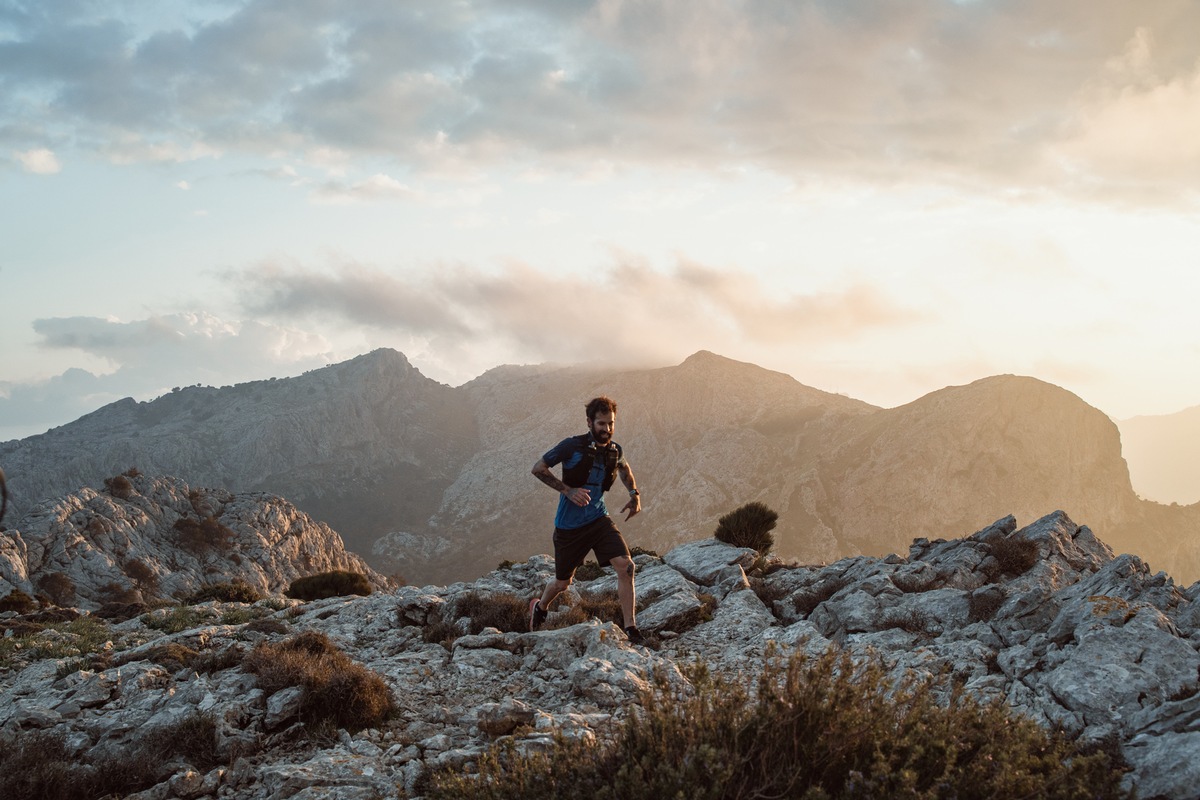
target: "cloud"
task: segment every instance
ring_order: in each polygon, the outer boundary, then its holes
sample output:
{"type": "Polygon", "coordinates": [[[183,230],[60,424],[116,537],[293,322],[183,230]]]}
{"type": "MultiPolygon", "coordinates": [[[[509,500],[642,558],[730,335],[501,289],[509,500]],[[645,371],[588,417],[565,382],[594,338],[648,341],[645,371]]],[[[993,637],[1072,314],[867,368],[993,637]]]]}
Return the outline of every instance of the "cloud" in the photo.
{"type": "Polygon", "coordinates": [[[244,1],[219,15],[161,23],[92,4],[13,11],[0,51],[0,126],[30,137],[53,130],[118,160],[190,159],[233,151],[303,162],[308,154],[337,154],[333,183],[316,190],[318,199],[391,198],[404,189],[356,174],[363,161],[385,159],[410,172],[529,164],[572,172],[587,164],[755,165],[805,180],[826,176],[877,181],[932,181],[1045,191],[1081,186],[1118,193],[1144,168],[1152,180],[1180,157],[1187,173],[1172,186],[1194,179],[1197,73],[1194,31],[1200,28],[1200,5],[1165,0],[971,3],[949,0],[759,3],[718,0],[580,3],[480,0],[427,4],[244,1]]]}
{"type": "Polygon", "coordinates": [[[488,272],[459,265],[441,265],[415,277],[399,278],[383,270],[358,264],[343,264],[326,271],[269,265],[249,270],[242,279],[250,282],[248,313],[274,318],[334,320],[351,327],[365,326],[437,342],[439,348],[477,349],[501,354],[497,361],[586,361],[622,364],[669,360],[703,347],[724,352],[738,346],[802,346],[847,341],[872,331],[911,325],[922,318],[873,288],[858,285],[818,294],[781,296],[752,274],[718,269],[681,258],[670,271],[658,271],[636,256],[616,253],[613,263],[585,278],[544,272],[522,262],[511,262],[488,272]]]}
{"type": "Polygon", "coordinates": [[[320,203],[341,204],[386,200],[411,200],[420,198],[420,193],[412,188],[385,174],[380,173],[372,176],[366,180],[351,184],[329,181],[317,187],[312,193],[313,199],[320,203]]]}
{"type": "Polygon", "coordinates": [[[85,317],[38,319],[33,325],[43,348],[78,350],[104,359],[113,369],[101,375],[75,368],[45,382],[0,384],[0,418],[5,420],[0,437],[26,436],[87,413],[105,404],[129,396],[143,401],[160,395],[179,385],[205,384],[220,385],[297,373],[331,363],[330,345],[323,337],[289,327],[254,321],[226,321],[207,313],[182,313],[131,321],[85,317]]]}
{"type": "Polygon", "coordinates": [[[1106,64],[1102,74],[1082,91],[1076,100],[1072,134],[1051,151],[1085,182],[1104,180],[1159,195],[1193,192],[1200,177],[1200,59],[1190,69],[1167,76],[1159,74],[1152,31],[1140,27],[1127,44],[1123,53],[1106,64]]]}
{"type": "Polygon", "coordinates": [[[53,151],[43,148],[38,148],[22,152],[15,152],[13,155],[25,171],[31,173],[45,175],[55,174],[61,171],[61,164],[53,151]]]}

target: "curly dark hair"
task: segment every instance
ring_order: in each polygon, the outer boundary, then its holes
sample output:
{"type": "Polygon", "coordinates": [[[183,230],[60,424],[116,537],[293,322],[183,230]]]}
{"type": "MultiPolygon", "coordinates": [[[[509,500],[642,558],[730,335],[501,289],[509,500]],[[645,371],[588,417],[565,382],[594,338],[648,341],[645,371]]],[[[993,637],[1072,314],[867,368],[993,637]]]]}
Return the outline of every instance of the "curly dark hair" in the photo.
{"type": "Polygon", "coordinates": [[[603,395],[593,399],[587,403],[586,408],[587,418],[589,422],[593,421],[598,414],[604,412],[615,414],[617,410],[617,405],[615,401],[608,397],[603,395]]]}

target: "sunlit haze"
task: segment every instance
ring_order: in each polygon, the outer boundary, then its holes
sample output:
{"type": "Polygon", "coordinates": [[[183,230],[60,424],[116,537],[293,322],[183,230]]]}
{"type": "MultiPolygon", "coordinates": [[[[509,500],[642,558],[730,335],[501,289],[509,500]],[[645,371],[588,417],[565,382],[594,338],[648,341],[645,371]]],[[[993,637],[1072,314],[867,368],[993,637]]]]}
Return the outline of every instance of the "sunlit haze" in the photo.
{"type": "Polygon", "coordinates": [[[427,376],[456,386],[499,364],[544,362],[639,366],[674,365],[701,348],[790,374],[803,383],[886,407],[996,373],[1031,375],[1067,388],[1114,418],[1163,414],[1200,404],[1200,337],[1193,274],[1200,261],[1200,4],[1158,0],[822,2],[433,1],[411,2],[0,0],[0,440],[37,434],[126,395],[145,401],[184,384],[221,385],[298,373],[385,346],[400,350],[427,376]]]}

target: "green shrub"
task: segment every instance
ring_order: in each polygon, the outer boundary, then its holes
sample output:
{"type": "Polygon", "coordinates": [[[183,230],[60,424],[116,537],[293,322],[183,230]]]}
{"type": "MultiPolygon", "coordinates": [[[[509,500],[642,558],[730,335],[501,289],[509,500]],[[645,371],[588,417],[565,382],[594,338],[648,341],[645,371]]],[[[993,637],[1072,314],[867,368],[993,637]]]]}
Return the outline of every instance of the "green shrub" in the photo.
{"type": "Polygon", "coordinates": [[[968,597],[969,622],[990,621],[1007,599],[1007,595],[1004,590],[994,586],[974,591],[968,597]]]}
{"type": "Polygon", "coordinates": [[[96,593],[103,604],[128,604],[141,603],[143,599],[141,592],[131,586],[125,586],[114,581],[97,587],[96,593]]]}
{"type": "Polygon", "coordinates": [[[113,477],[104,479],[104,486],[111,495],[119,499],[127,500],[131,498],[135,493],[134,487],[126,475],[118,475],[113,477]]]}
{"type": "Polygon", "coordinates": [[[924,635],[936,633],[936,625],[929,615],[917,609],[910,609],[906,610],[891,610],[884,615],[881,628],[897,628],[906,632],[924,635]]]}
{"type": "Polygon", "coordinates": [[[450,622],[438,619],[429,621],[422,629],[422,640],[427,643],[439,644],[447,649],[451,648],[454,641],[459,637],[459,632],[456,626],[450,622]]]}
{"type": "Polygon", "coordinates": [[[719,518],[718,525],[714,535],[717,539],[735,546],[751,548],[765,555],[774,544],[774,539],[770,532],[775,528],[778,514],[763,503],[755,501],[744,505],[719,518]]]}
{"type": "Polygon", "coordinates": [[[848,584],[847,580],[839,576],[826,576],[807,589],[796,593],[793,599],[794,608],[799,613],[806,616],[815,610],[817,606],[829,599],[848,584]]]}
{"type": "Polygon", "coordinates": [[[225,602],[254,603],[263,599],[263,595],[254,587],[243,581],[236,580],[231,582],[223,582],[202,586],[184,598],[182,602],[188,605],[193,605],[210,601],[225,602]]]}
{"type": "Polygon", "coordinates": [[[1003,575],[1014,577],[1024,574],[1036,564],[1039,556],[1039,548],[1035,541],[1013,535],[993,540],[988,545],[991,554],[996,560],[998,573],[993,578],[1003,575]]]}
{"type": "MultiPolygon", "coordinates": [[[[192,664],[199,655],[198,651],[175,642],[170,642],[163,644],[157,645],[135,657],[139,660],[150,661],[164,667],[172,672],[176,672],[192,664]]],[[[119,656],[113,661],[116,666],[129,662],[129,656],[119,656]]]]}
{"type": "Polygon", "coordinates": [[[151,787],[171,773],[160,774],[177,755],[204,773],[225,762],[218,751],[216,722],[211,716],[197,712],[176,723],[147,730],[127,751],[96,762],[82,761],[69,750],[63,735],[44,732],[28,732],[0,738],[0,798],[38,798],[42,800],[98,800],[110,797],[123,797],[151,787]]]}
{"type": "Polygon", "coordinates": [[[578,599],[565,609],[548,614],[546,629],[559,629],[586,622],[593,619],[606,623],[610,622],[623,625],[623,613],[621,609],[618,594],[614,589],[610,591],[581,594],[578,599]]]}
{"type": "Polygon", "coordinates": [[[76,587],[72,579],[63,572],[51,572],[40,577],[37,584],[39,591],[46,595],[57,606],[70,606],[76,601],[76,587]]]}
{"type": "Polygon", "coordinates": [[[200,652],[197,656],[192,659],[189,665],[194,671],[207,674],[215,673],[223,670],[241,666],[245,658],[245,654],[239,645],[234,644],[219,650],[213,649],[200,652]]]}
{"type": "Polygon", "coordinates": [[[800,654],[767,663],[753,693],[740,683],[711,678],[703,669],[693,670],[693,691],[680,690],[659,679],[611,739],[595,744],[561,738],[547,751],[522,756],[503,744],[479,759],[479,776],[465,776],[447,769],[433,773],[426,796],[432,800],[471,798],[538,800],[583,797],[635,800],[683,797],[710,800],[759,797],[840,800],[844,798],[902,797],[923,800],[953,797],[1128,798],[1120,786],[1121,775],[1109,752],[1081,753],[1071,742],[1011,713],[1000,701],[984,704],[930,679],[894,685],[879,658],[856,665],[847,653],[831,651],[809,662],[800,654]]]}
{"type": "Polygon", "coordinates": [[[594,560],[588,560],[577,568],[574,577],[577,580],[584,582],[595,580],[604,575],[603,568],[594,560]]]}
{"type": "Polygon", "coordinates": [[[786,597],[788,593],[787,589],[779,582],[767,582],[760,576],[750,576],[748,580],[750,588],[769,610],[774,613],[774,603],[786,597]]]}
{"type": "Polygon", "coordinates": [[[529,598],[522,599],[508,592],[485,594],[474,591],[469,591],[458,598],[455,604],[455,610],[458,618],[470,618],[468,629],[471,634],[476,634],[489,626],[504,632],[528,632],[529,598]]]}
{"type": "Polygon", "coordinates": [[[15,588],[1,599],[0,597],[0,612],[14,611],[18,614],[24,614],[29,613],[37,608],[37,603],[32,597],[19,589],[15,588]]]}
{"type": "Polygon", "coordinates": [[[141,622],[148,627],[168,633],[175,633],[201,626],[209,617],[201,611],[185,606],[177,606],[164,611],[153,612],[142,617],[141,622]]]}
{"type": "Polygon", "coordinates": [[[210,550],[224,551],[234,535],[232,530],[210,516],[206,516],[197,521],[187,517],[181,517],[174,523],[173,528],[178,532],[180,545],[194,553],[200,553],[210,550]]]}
{"type": "Polygon", "coordinates": [[[157,592],[159,581],[158,576],[150,566],[140,559],[132,559],[123,564],[123,570],[143,596],[148,596],[157,592]]]}
{"type": "Polygon", "coordinates": [[[307,601],[350,595],[366,596],[372,594],[372,588],[366,576],[360,573],[338,570],[302,577],[293,581],[285,593],[287,597],[307,601]]]}
{"type": "Polygon", "coordinates": [[[630,548],[630,555],[634,557],[641,555],[649,556],[655,558],[661,558],[661,556],[655,551],[638,546],[634,546],[630,548]]]}
{"type": "Polygon", "coordinates": [[[276,644],[260,643],[244,658],[243,667],[249,672],[256,675],[259,687],[268,695],[287,687],[298,686],[302,689],[299,714],[301,721],[314,726],[334,725],[352,732],[379,725],[393,713],[396,706],[391,690],[380,676],[354,661],[339,649],[322,633],[308,631],[276,644]]]}

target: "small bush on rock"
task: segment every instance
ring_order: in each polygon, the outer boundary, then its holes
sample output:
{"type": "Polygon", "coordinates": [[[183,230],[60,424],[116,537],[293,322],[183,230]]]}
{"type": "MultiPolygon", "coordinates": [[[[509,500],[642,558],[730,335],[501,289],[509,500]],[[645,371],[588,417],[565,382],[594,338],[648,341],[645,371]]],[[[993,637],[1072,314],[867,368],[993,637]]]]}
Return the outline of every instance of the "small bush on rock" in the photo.
{"type": "Polygon", "coordinates": [[[1011,535],[1004,538],[995,539],[988,545],[992,556],[996,559],[998,572],[997,577],[1004,575],[1014,577],[1024,574],[1036,564],[1039,556],[1039,550],[1037,542],[1011,535]]]}
{"type": "Polygon", "coordinates": [[[574,576],[576,580],[584,582],[595,580],[604,575],[603,568],[594,560],[588,560],[578,567],[574,576]]]}
{"type": "Polygon", "coordinates": [[[719,540],[735,546],[751,548],[762,554],[767,553],[775,543],[771,532],[775,527],[779,515],[763,503],[755,501],[744,505],[719,518],[714,536],[719,540]]]}
{"type": "Polygon", "coordinates": [[[830,800],[871,797],[902,797],[922,800],[950,797],[1127,798],[1110,753],[1084,754],[1063,737],[1054,736],[1027,719],[1015,716],[1000,702],[983,704],[954,689],[945,703],[937,699],[946,687],[930,679],[893,684],[881,659],[856,665],[848,654],[833,651],[808,662],[800,652],[785,661],[769,661],[759,678],[757,692],[694,670],[690,689],[682,690],[661,679],[641,698],[641,713],[631,714],[611,740],[596,744],[562,738],[546,751],[524,755],[502,745],[479,759],[477,777],[444,770],[434,773],[426,796],[434,800],[475,798],[535,800],[599,797],[645,800],[674,797],[720,800],[749,797],[830,800]]]}
{"type": "Polygon", "coordinates": [[[14,611],[18,614],[26,614],[31,612],[36,609],[37,605],[36,601],[26,593],[20,590],[14,588],[10,593],[0,599],[0,612],[14,611]]]}
{"type": "Polygon", "coordinates": [[[528,630],[529,600],[520,598],[508,592],[502,592],[491,594],[482,594],[476,591],[469,591],[460,597],[455,604],[456,614],[461,618],[465,617],[470,619],[468,630],[472,634],[476,634],[488,627],[496,628],[504,632],[523,632],[528,630]]]}
{"type": "Polygon", "coordinates": [[[104,479],[104,484],[107,491],[114,497],[119,499],[128,500],[135,494],[135,490],[129,478],[124,475],[118,475],[113,477],[104,479]]]}
{"type": "Polygon", "coordinates": [[[38,589],[50,599],[57,606],[70,606],[76,601],[76,587],[72,579],[63,572],[53,572],[43,575],[38,581],[38,589]]]}
{"type": "Polygon", "coordinates": [[[991,621],[995,614],[1003,605],[1007,598],[1006,592],[1001,588],[992,586],[974,591],[968,597],[969,622],[991,621]]]}
{"type": "Polygon", "coordinates": [[[157,592],[159,581],[158,577],[154,570],[142,560],[134,558],[124,564],[123,571],[144,596],[149,596],[157,592]]]}
{"type": "Polygon", "coordinates": [[[292,582],[285,594],[289,598],[309,601],[341,596],[354,595],[366,596],[372,594],[372,588],[366,576],[360,573],[339,570],[321,573],[300,578],[292,582]]]}
{"type": "Polygon", "coordinates": [[[184,598],[182,602],[188,605],[193,605],[210,601],[248,603],[254,603],[264,598],[262,593],[246,582],[236,580],[231,582],[223,582],[202,586],[184,598]]]}
{"type": "Polygon", "coordinates": [[[65,738],[60,734],[33,732],[0,738],[0,798],[38,798],[42,800],[96,800],[109,797],[124,797],[151,787],[171,773],[162,774],[178,756],[204,773],[226,761],[218,751],[216,723],[212,716],[196,712],[175,723],[147,730],[130,749],[102,760],[82,760],[68,749],[65,738]]]}
{"type": "Polygon", "coordinates": [[[183,516],[174,523],[173,528],[178,532],[180,545],[194,553],[200,553],[210,550],[222,551],[226,549],[234,535],[232,530],[209,515],[197,521],[183,516]]]}
{"type": "Polygon", "coordinates": [[[307,631],[277,644],[259,643],[246,657],[243,667],[257,676],[259,686],[268,695],[287,687],[298,686],[302,689],[299,712],[301,721],[315,726],[332,725],[353,732],[378,725],[389,717],[395,709],[394,696],[382,677],[349,658],[322,633],[307,631]]]}
{"type": "Polygon", "coordinates": [[[623,617],[618,596],[615,590],[610,591],[581,594],[578,600],[564,610],[549,613],[546,629],[559,629],[586,622],[592,619],[607,623],[615,623],[619,625],[623,624],[623,617]]]}
{"type": "Polygon", "coordinates": [[[847,580],[839,576],[828,576],[804,591],[797,592],[793,599],[794,608],[799,613],[806,616],[811,613],[822,603],[829,599],[848,584],[847,580]]]}

